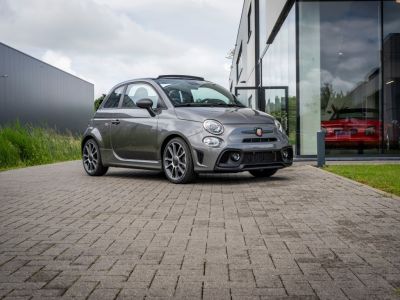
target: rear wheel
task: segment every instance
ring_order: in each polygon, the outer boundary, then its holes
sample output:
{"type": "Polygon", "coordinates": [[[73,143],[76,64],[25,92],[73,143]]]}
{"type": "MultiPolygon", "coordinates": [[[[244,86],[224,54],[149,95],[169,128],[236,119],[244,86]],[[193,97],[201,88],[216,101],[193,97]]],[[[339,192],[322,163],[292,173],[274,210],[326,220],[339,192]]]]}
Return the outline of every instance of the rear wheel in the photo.
{"type": "Polygon", "coordinates": [[[82,159],[84,168],[87,174],[91,176],[100,176],[104,175],[107,171],[109,167],[105,167],[102,163],[101,157],[100,150],[97,143],[94,139],[88,139],[85,143],[83,147],[82,154],[82,159]]]}
{"type": "Polygon", "coordinates": [[[195,174],[193,166],[193,161],[189,147],[183,139],[179,138],[174,138],[168,142],[164,150],[163,155],[163,166],[164,172],[169,181],[176,184],[183,183],[187,183],[191,181],[195,178],[195,174]]]}
{"type": "Polygon", "coordinates": [[[269,177],[273,175],[277,172],[278,169],[264,169],[260,170],[250,170],[249,173],[255,177],[269,177]]]}

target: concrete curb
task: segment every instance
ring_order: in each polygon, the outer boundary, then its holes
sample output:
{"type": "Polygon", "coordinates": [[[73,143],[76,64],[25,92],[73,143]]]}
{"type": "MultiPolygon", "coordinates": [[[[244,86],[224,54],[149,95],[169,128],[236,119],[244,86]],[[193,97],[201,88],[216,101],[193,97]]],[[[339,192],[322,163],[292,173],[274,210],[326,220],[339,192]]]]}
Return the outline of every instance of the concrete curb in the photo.
{"type": "Polygon", "coordinates": [[[317,167],[316,166],[308,165],[308,167],[313,168],[325,174],[328,174],[339,179],[344,180],[348,182],[352,183],[356,185],[361,186],[388,198],[390,198],[395,199],[400,201],[400,197],[396,195],[389,193],[359,182],[340,175],[333,173],[317,167]]]}

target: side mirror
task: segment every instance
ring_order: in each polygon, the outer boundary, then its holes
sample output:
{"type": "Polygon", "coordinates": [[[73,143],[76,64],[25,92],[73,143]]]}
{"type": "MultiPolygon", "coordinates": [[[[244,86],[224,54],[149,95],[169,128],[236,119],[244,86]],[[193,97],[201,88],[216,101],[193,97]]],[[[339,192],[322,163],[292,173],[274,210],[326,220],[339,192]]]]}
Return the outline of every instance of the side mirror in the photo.
{"type": "Polygon", "coordinates": [[[152,100],[147,98],[145,98],[138,100],[136,103],[137,107],[144,109],[146,109],[153,118],[156,115],[152,107],[153,106],[153,102],[152,100]]]}

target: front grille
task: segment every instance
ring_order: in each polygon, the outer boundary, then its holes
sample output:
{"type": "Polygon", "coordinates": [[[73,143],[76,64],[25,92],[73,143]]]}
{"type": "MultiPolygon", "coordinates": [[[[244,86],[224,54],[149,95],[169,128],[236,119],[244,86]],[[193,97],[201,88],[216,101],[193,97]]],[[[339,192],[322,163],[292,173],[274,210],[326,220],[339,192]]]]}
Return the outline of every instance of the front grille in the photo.
{"type": "Polygon", "coordinates": [[[265,164],[277,161],[277,157],[276,152],[245,152],[243,157],[242,164],[248,165],[259,164],[265,164]]]}
{"type": "Polygon", "coordinates": [[[277,140],[277,138],[246,138],[241,142],[246,143],[259,143],[276,142],[277,140]]]}

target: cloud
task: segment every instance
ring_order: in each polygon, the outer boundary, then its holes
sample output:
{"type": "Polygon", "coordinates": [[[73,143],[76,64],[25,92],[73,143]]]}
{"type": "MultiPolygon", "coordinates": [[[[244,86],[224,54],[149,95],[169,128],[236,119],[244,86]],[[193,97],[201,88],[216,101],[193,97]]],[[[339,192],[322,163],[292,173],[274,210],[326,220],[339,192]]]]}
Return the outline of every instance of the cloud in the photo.
{"type": "Polygon", "coordinates": [[[74,75],[76,75],[76,72],[72,70],[71,65],[71,59],[68,57],[60,53],[51,50],[47,50],[41,59],[45,62],[65,71],[74,75]]]}
{"type": "Polygon", "coordinates": [[[95,95],[106,92],[119,81],[133,78],[155,76],[161,74],[179,73],[200,75],[227,86],[229,73],[225,65],[230,62],[225,58],[226,53],[234,44],[240,16],[242,1],[178,0],[107,1],[103,0],[30,0],[28,6],[25,0],[0,0],[0,34],[3,42],[67,71],[85,78],[91,78],[95,86],[95,95]]]}

